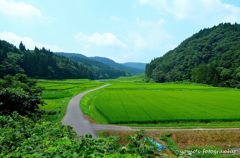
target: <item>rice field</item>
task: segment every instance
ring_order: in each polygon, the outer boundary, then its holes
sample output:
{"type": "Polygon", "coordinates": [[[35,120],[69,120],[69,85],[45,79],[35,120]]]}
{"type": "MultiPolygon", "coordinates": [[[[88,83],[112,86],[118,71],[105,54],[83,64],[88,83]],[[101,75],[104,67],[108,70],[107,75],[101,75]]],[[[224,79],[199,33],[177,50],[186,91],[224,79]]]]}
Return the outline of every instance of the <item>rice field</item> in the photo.
{"type": "Polygon", "coordinates": [[[116,124],[141,123],[177,122],[192,122],[197,121],[201,122],[222,121],[240,121],[240,90],[229,88],[218,88],[205,85],[188,83],[166,83],[162,84],[138,82],[133,82],[111,81],[112,85],[104,89],[92,93],[84,97],[81,103],[81,107],[85,113],[89,115],[99,123],[118,123],[116,124]]]}
{"type": "Polygon", "coordinates": [[[104,82],[85,80],[38,80],[38,85],[44,89],[42,96],[46,104],[39,108],[56,113],[49,119],[54,120],[61,120],[65,113],[67,105],[72,97],[82,92],[102,85],[110,82],[111,85],[103,89],[90,93],[83,98],[80,105],[83,112],[89,116],[98,123],[128,124],[133,126],[137,126],[140,124],[144,124],[147,126],[159,126],[164,123],[173,124],[178,127],[178,124],[186,122],[191,123],[195,126],[198,126],[194,122],[201,122],[204,127],[206,122],[214,122],[214,126],[220,124],[217,122],[233,122],[233,126],[239,125],[240,117],[240,90],[229,88],[218,88],[205,85],[189,83],[166,83],[162,84],[152,83],[147,83],[143,82],[138,77],[137,80],[131,77],[129,78],[121,78],[117,80],[109,80],[104,82]]]}

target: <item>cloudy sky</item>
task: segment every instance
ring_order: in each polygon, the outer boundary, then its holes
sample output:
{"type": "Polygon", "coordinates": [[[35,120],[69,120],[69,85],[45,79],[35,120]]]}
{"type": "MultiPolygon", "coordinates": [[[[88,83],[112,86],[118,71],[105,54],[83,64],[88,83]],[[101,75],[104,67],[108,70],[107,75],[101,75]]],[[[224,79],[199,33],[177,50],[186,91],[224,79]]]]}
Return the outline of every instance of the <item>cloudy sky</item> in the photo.
{"type": "Polygon", "coordinates": [[[36,46],[49,48],[53,51],[60,51],[77,53],[81,53],[88,56],[103,56],[111,58],[119,62],[133,61],[142,62],[148,62],[155,57],[161,56],[168,51],[176,47],[180,42],[203,28],[214,26],[222,22],[240,23],[240,0],[0,0],[0,38],[9,41],[17,46],[21,40],[30,50],[36,46]]]}

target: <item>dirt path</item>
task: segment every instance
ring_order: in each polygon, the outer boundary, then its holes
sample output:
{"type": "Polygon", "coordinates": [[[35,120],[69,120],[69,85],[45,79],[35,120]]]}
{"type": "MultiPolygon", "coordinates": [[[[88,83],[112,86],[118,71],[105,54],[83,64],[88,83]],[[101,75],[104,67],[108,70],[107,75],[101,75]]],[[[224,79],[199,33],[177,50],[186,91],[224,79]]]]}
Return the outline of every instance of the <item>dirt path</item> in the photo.
{"type": "Polygon", "coordinates": [[[235,130],[240,131],[240,128],[176,128],[178,127],[174,128],[175,127],[171,128],[167,127],[166,128],[162,127],[158,128],[159,127],[133,127],[127,126],[111,125],[97,124],[93,124],[92,127],[97,131],[138,131],[142,129],[144,129],[146,131],[157,131],[162,132],[169,131],[167,132],[176,131],[221,131],[225,130],[226,131],[231,130],[231,131],[235,130]]]}
{"type": "Polygon", "coordinates": [[[79,136],[83,136],[87,134],[91,134],[93,137],[97,137],[97,134],[95,130],[87,119],[85,119],[84,115],[81,110],[79,105],[82,98],[85,95],[96,90],[109,86],[111,84],[107,84],[100,87],[86,91],[72,98],[69,103],[64,117],[62,121],[63,124],[72,126],[74,130],[78,135],[79,136]]]}

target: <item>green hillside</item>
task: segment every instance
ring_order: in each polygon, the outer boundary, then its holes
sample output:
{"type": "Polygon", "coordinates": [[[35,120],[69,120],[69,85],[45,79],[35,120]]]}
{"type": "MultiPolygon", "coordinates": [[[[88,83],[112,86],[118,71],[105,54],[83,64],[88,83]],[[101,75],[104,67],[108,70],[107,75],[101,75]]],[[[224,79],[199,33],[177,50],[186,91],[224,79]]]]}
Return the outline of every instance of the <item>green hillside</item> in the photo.
{"type": "Polygon", "coordinates": [[[224,24],[220,24],[211,28],[204,29],[200,31],[184,41],[175,49],[170,51],[163,56],[155,59],[151,61],[151,63],[147,65],[146,70],[146,75],[148,79],[158,82],[181,81],[186,80],[190,80],[195,82],[208,84],[216,86],[235,87],[240,87],[240,24],[234,24],[226,23],[224,24]]]}

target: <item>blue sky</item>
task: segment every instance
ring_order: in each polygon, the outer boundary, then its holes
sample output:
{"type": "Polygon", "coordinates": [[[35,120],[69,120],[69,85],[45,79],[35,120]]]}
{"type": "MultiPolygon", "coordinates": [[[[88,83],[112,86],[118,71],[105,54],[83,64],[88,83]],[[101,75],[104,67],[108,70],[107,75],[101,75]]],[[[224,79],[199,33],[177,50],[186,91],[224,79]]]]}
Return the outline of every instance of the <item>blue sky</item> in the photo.
{"type": "Polygon", "coordinates": [[[185,39],[203,28],[214,26],[222,22],[240,23],[240,0],[0,0],[0,38],[8,41],[16,45],[21,41],[31,50],[35,45],[39,47],[43,46],[54,51],[60,51],[77,53],[81,53],[87,56],[103,56],[111,58],[119,62],[135,61],[136,62],[148,62],[155,57],[161,56],[178,45],[185,39]]]}

